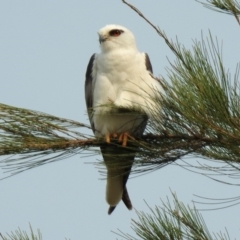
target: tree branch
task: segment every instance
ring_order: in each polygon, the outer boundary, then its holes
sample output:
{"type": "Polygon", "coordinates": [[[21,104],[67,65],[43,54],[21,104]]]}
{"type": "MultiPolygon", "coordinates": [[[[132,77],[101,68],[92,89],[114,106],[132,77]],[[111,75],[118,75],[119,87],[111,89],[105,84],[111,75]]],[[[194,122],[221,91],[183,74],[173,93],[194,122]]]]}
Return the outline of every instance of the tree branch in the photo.
{"type": "Polygon", "coordinates": [[[233,15],[240,26],[240,21],[239,17],[240,13],[240,3],[235,0],[207,0],[208,4],[197,0],[197,2],[201,3],[202,5],[211,10],[213,10],[219,12],[233,15]]]}

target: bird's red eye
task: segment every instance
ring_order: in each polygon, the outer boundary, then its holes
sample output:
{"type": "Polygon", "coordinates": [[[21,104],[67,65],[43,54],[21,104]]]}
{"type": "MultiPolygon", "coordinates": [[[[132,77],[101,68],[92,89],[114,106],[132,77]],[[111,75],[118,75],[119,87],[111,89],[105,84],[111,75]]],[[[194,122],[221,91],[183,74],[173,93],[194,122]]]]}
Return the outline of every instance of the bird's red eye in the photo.
{"type": "Polygon", "coordinates": [[[116,30],[112,30],[109,32],[110,36],[117,37],[120,35],[121,35],[122,31],[120,30],[114,29],[116,30]]]}

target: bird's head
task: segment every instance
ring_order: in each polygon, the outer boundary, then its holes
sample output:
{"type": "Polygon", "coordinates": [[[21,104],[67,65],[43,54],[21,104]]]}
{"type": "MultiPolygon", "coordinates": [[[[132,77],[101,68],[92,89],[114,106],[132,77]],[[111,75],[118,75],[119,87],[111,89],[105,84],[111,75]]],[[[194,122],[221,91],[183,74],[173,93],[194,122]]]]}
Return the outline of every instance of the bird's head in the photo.
{"type": "Polygon", "coordinates": [[[121,49],[127,49],[131,48],[132,49],[136,49],[136,45],[134,36],[131,31],[124,27],[119,25],[107,25],[99,30],[98,32],[100,45],[103,52],[107,52],[112,50],[121,49]]]}

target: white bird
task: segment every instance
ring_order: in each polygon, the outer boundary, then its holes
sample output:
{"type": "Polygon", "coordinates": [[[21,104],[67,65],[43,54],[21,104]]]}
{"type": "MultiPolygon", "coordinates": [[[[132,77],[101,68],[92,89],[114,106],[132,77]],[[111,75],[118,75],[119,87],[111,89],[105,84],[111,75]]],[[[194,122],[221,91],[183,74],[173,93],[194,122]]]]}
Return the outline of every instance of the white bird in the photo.
{"type": "Polygon", "coordinates": [[[88,113],[92,129],[96,137],[105,137],[105,142],[110,143],[110,138],[118,138],[121,144],[111,144],[101,147],[102,153],[107,170],[106,200],[110,206],[108,212],[110,215],[122,198],[122,200],[130,211],[132,206],[127,190],[126,185],[131,169],[137,149],[126,143],[129,138],[140,138],[144,132],[148,119],[151,115],[155,105],[154,97],[157,91],[162,91],[161,87],[158,81],[153,78],[152,73],[152,67],[147,53],[140,53],[136,46],[134,35],[127,28],[117,25],[107,25],[98,31],[100,45],[101,49],[101,53],[92,55],[89,62],[86,73],[85,90],[85,96],[88,113]]]}

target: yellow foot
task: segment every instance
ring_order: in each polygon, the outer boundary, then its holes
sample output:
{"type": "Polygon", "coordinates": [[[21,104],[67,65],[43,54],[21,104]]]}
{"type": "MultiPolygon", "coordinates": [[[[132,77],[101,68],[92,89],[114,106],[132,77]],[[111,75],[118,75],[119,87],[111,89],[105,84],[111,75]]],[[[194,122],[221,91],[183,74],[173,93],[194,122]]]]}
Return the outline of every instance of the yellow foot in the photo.
{"type": "Polygon", "coordinates": [[[124,146],[124,148],[127,144],[128,139],[130,139],[134,140],[134,137],[131,136],[127,133],[129,132],[125,132],[121,134],[120,135],[118,139],[120,143],[121,142],[122,142],[122,146],[124,146]]]}
{"type": "Polygon", "coordinates": [[[112,134],[109,133],[105,135],[105,140],[108,144],[109,143],[112,141],[109,139],[113,138],[117,138],[118,135],[115,133],[110,133],[112,134]]]}

